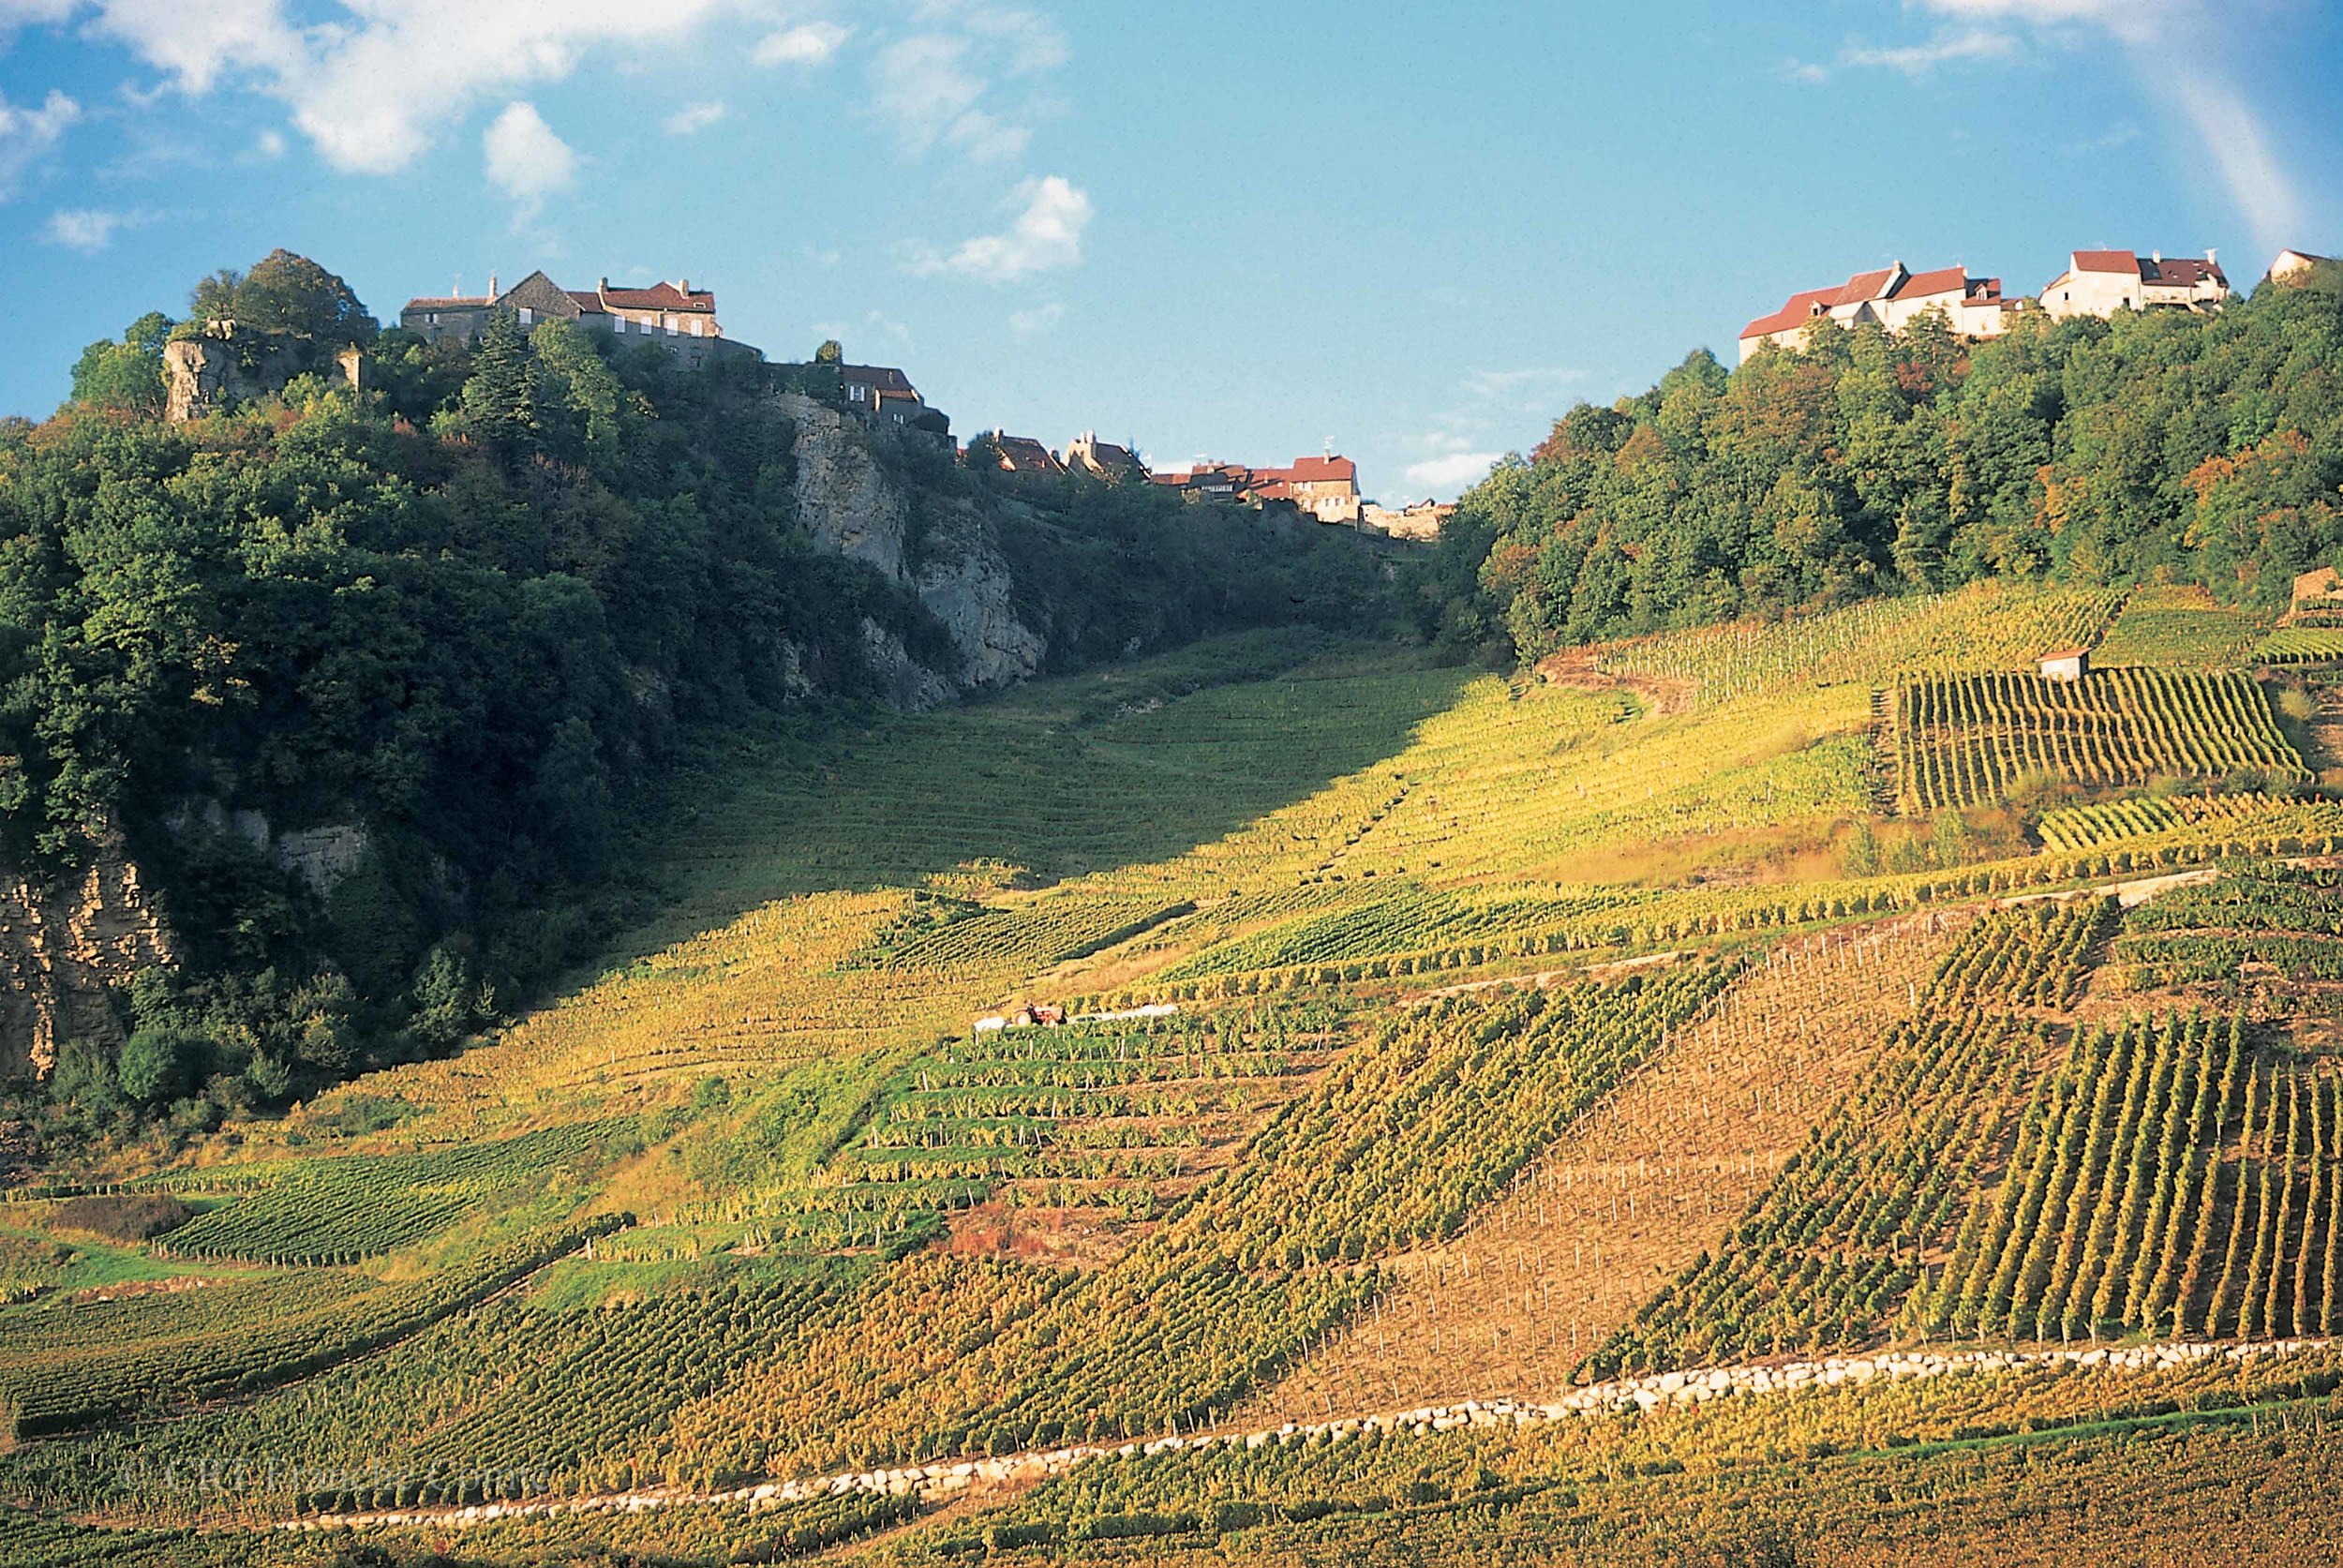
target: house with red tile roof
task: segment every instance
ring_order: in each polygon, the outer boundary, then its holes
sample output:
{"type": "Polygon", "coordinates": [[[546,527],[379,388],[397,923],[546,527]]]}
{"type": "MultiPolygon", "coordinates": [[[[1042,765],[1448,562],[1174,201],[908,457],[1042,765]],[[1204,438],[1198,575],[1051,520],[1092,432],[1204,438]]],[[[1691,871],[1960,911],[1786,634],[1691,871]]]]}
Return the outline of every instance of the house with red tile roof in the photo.
{"type": "Polygon", "coordinates": [[[1360,519],[1361,499],[1354,461],[1329,454],[1319,457],[1302,457],[1287,468],[1253,470],[1247,498],[1257,502],[1288,501],[1322,523],[1355,525],[1360,519]]]}
{"type": "Polygon", "coordinates": [[[1904,330],[1923,315],[1935,314],[1957,335],[1974,339],[1998,336],[2028,301],[2004,298],[2000,278],[1971,278],[1960,265],[1915,274],[1898,261],[1887,268],[1858,274],[1837,287],[1795,292],[1780,309],[1751,321],[1740,334],[1740,357],[1744,363],[1764,347],[1798,348],[1811,324],[1824,320],[1843,328],[1870,322],[1891,334],[1904,330]]]}
{"type": "Polygon", "coordinates": [[[564,289],[537,270],[509,290],[500,291],[492,275],[487,294],[473,296],[426,296],[410,299],[400,313],[400,326],[432,342],[451,338],[467,343],[477,336],[496,311],[511,311],[526,332],[544,321],[563,320],[626,338],[655,342],[694,366],[723,353],[762,357],[750,346],[724,337],[712,291],[694,290],[687,279],[642,288],[616,288],[604,276],[592,291],[564,289]]]}
{"type": "Polygon", "coordinates": [[[2161,307],[2204,311],[2219,309],[2233,294],[2213,251],[2208,250],[2202,258],[2164,258],[2159,250],[2143,258],[2129,250],[2095,249],[2072,251],[2068,268],[2045,287],[2041,296],[2043,309],[2055,321],[2082,316],[2110,318],[2119,309],[2142,310],[2161,307]]]}

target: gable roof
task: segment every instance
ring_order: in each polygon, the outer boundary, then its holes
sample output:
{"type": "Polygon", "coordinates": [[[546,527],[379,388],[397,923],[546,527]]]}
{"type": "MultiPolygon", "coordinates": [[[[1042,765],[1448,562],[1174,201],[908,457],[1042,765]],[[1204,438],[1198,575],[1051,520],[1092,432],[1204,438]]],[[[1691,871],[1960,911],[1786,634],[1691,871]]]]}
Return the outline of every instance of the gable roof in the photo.
{"type": "Polygon", "coordinates": [[[1912,274],[1894,291],[1893,297],[1899,300],[1953,294],[1970,297],[1970,281],[1963,266],[1957,265],[1918,274],[1912,274]]]}
{"type": "Polygon", "coordinates": [[[2170,259],[2152,259],[2141,264],[2141,276],[2143,281],[2176,286],[2195,287],[2213,280],[2226,284],[2226,278],[2216,261],[2201,258],[2173,258],[2170,259]]]}
{"type": "Polygon", "coordinates": [[[1254,470],[1251,476],[1258,482],[1296,484],[1356,482],[1356,464],[1346,456],[1298,457],[1291,467],[1254,470]]]}
{"type": "Polygon", "coordinates": [[[898,393],[918,396],[917,390],[902,369],[891,367],[844,365],[838,366],[843,384],[858,384],[872,387],[875,393],[898,393]]]}
{"type": "Polygon", "coordinates": [[[485,308],[495,304],[492,296],[462,296],[417,297],[410,299],[402,309],[406,311],[437,309],[485,308]]]}
{"type": "Polygon", "coordinates": [[[992,440],[1000,455],[1002,470],[1008,471],[1060,474],[1066,471],[1062,463],[1037,440],[995,433],[992,440]]]}
{"type": "Polygon", "coordinates": [[[1806,322],[1825,314],[1840,290],[1810,290],[1794,293],[1781,309],[1751,321],[1739,335],[1742,340],[1802,327],[1806,322]]]}
{"type": "Polygon", "coordinates": [[[2141,276],[2139,259],[2134,252],[2127,250],[2074,250],[2070,255],[2070,271],[2076,273],[2119,274],[2136,277],[2141,276]]]}
{"type": "Polygon", "coordinates": [[[689,291],[687,278],[681,285],[661,281],[648,288],[636,289],[614,288],[604,277],[598,291],[603,304],[611,307],[699,313],[714,313],[715,302],[712,291],[689,291]]]}

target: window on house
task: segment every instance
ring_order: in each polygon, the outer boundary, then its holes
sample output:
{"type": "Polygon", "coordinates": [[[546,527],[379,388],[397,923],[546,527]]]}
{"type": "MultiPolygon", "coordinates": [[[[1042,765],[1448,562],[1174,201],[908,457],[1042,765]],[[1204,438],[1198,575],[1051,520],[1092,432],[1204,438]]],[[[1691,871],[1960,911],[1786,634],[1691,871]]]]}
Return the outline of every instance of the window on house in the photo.
{"type": "Polygon", "coordinates": [[[519,326],[528,327],[533,323],[534,313],[531,307],[518,307],[517,315],[519,326]]]}

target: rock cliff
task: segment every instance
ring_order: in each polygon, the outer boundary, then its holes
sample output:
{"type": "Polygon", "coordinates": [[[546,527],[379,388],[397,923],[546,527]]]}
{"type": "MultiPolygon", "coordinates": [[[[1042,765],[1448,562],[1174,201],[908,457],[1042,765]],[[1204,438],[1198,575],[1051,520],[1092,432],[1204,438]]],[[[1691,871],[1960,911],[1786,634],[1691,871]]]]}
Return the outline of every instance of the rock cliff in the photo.
{"type": "Polygon", "coordinates": [[[335,349],[306,336],[239,329],[231,323],[216,323],[215,331],[201,337],[176,339],[164,346],[168,420],[180,423],[228,411],[246,401],[280,392],[297,376],[314,373],[338,378],[355,389],[366,385],[366,356],[354,345],[335,349]]]}
{"type": "Polygon", "coordinates": [[[902,697],[911,694],[919,707],[944,699],[951,691],[1013,684],[1037,670],[1047,648],[1043,638],[1019,617],[1012,573],[992,542],[982,513],[965,500],[910,490],[880,459],[878,444],[895,439],[830,406],[790,393],[780,399],[797,429],[795,496],[801,522],[818,542],[877,569],[913,591],[948,633],[958,656],[955,667],[936,672],[948,684],[930,686],[888,671],[909,658],[899,647],[871,651],[902,697]]]}
{"type": "Polygon", "coordinates": [[[0,1071],[45,1076],[53,1068],[60,1044],[70,1038],[118,1045],[121,1035],[106,993],[142,966],[174,962],[174,947],[135,867],[115,850],[99,858],[78,881],[44,889],[12,874],[0,874],[0,1071]]]}

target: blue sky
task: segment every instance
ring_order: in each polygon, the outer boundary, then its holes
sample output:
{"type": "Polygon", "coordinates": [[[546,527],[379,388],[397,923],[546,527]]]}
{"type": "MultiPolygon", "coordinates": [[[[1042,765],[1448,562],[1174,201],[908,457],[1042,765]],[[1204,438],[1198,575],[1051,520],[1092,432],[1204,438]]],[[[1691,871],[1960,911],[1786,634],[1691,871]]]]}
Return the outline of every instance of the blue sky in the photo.
{"type": "Polygon", "coordinates": [[[1567,404],[1640,389],[1697,345],[1731,361],[1739,327],[1792,292],[1899,258],[1917,268],[1960,262],[2032,293],[2081,246],[2220,253],[2234,284],[2249,288],[2280,245],[2343,253],[2343,17],[2308,0],[1795,0],[1745,4],[1110,4],[1097,0],[0,0],[0,281],[16,310],[0,356],[0,413],[52,411],[81,347],[153,307],[178,314],[196,277],[287,245],[339,271],[386,322],[408,296],[546,270],[570,286],[680,276],[716,290],[726,332],[788,359],[836,335],[854,359],[903,365],[961,430],[1132,438],[1160,466],[1211,457],[1276,463],[1333,443],[1382,500],[1453,493],[1500,454],[1532,444],[1567,404]]]}

